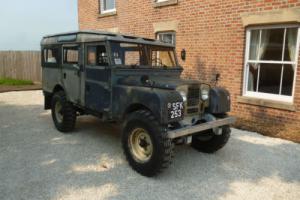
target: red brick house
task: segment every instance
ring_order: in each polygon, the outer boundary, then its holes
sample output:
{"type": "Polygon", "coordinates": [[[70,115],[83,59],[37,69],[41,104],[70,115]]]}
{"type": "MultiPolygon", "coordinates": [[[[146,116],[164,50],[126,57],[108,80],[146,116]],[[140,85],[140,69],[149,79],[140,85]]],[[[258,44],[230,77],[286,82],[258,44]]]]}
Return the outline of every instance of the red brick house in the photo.
{"type": "Polygon", "coordinates": [[[237,126],[275,136],[300,138],[300,69],[299,65],[300,17],[300,0],[229,0],[225,1],[219,0],[78,0],[79,16],[79,23],[80,29],[104,30],[124,33],[159,39],[168,42],[176,43],[178,56],[182,49],[186,50],[187,56],[185,61],[179,61],[185,70],[182,76],[211,82],[216,73],[220,73],[221,77],[218,85],[228,88],[232,95],[232,114],[238,117],[237,126]]]}

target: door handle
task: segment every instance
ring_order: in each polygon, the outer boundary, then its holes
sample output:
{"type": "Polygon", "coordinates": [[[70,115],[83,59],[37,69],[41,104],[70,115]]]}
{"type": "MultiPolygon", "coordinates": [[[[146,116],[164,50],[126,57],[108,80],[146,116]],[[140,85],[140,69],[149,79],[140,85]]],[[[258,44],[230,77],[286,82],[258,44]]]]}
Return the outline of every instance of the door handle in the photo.
{"type": "Polygon", "coordinates": [[[63,78],[66,79],[66,73],[63,73],[63,78]]]}

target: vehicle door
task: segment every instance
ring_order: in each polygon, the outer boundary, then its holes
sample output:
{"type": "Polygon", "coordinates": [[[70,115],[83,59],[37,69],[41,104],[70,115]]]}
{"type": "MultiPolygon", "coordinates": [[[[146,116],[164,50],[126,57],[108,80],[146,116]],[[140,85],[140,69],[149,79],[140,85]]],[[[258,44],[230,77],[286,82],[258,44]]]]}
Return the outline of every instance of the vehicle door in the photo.
{"type": "Polygon", "coordinates": [[[107,47],[104,42],[102,43],[90,43],[85,45],[86,58],[85,61],[85,106],[88,108],[99,112],[108,111],[110,106],[111,96],[110,89],[111,69],[109,66],[109,58],[107,52],[107,47]]]}
{"type": "Polygon", "coordinates": [[[80,59],[80,46],[78,45],[63,45],[63,49],[62,54],[63,52],[62,73],[62,80],[67,96],[71,102],[78,103],[80,103],[80,78],[81,80],[80,65],[79,61],[80,59]]]}

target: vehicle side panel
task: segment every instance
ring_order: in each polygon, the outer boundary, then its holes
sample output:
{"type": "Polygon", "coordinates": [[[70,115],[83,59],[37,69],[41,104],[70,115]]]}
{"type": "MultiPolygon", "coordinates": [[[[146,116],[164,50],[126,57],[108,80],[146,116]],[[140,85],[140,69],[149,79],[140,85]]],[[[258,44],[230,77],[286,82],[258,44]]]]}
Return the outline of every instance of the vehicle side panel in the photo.
{"type": "Polygon", "coordinates": [[[127,109],[132,105],[142,105],[151,111],[153,114],[161,123],[166,124],[170,122],[178,121],[182,119],[183,115],[179,118],[173,119],[172,120],[168,118],[169,113],[167,107],[168,103],[182,102],[182,98],[176,91],[172,90],[159,89],[155,88],[143,87],[127,86],[121,85],[117,85],[113,88],[112,111],[113,118],[120,120],[126,115],[127,109]]]}
{"type": "Polygon", "coordinates": [[[85,104],[89,109],[93,109],[99,112],[103,112],[104,110],[109,108],[110,104],[110,93],[111,95],[109,84],[110,86],[110,76],[111,70],[104,67],[98,67],[95,66],[91,67],[86,67],[86,83],[85,94],[86,92],[85,99],[85,104]]]}
{"type": "Polygon", "coordinates": [[[43,91],[45,91],[51,93],[52,93],[56,85],[62,85],[61,78],[61,69],[59,68],[52,68],[44,67],[42,70],[42,74],[43,78],[42,81],[42,85],[43,91]]]}
{"type": "Polygon", "coordinates": [[[130,105],[138,104],[142,105],[146,107],[153,113],[156,118],[160,119],[161,117],[161,101],[159,96],[155,93],[153,89],[144,87],[125,86],[121,85],[116,85],[118,86],[113,87],[113,94],[112,103],[113,107],[112,108],[112,112],[113,118],[116,118],[121,121],[126,111],[126,109],[130,107],[130,105]]]}

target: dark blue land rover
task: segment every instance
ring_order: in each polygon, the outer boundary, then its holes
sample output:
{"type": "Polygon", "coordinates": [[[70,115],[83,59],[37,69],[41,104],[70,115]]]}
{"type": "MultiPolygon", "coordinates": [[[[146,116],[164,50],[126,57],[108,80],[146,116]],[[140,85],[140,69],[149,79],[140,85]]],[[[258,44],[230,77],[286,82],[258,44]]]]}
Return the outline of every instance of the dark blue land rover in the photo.
{"type": "Polygon", "coordinates": [[[57,129],[62,132],[71,132],[74,128],[77,116],[89,114],[96,116],[105,121],[118,122],[123,123],[122,145],[127,159],[132,168],[141,174],[147,176],[155,176],[170,164],[175,144],[189,144],[194,148],[202,152],[212,153],[223,147],[228,141],[230,134],[230,125],[235,119],[225,114],[230,111],[230,96],[228,91],[222,88],[214,87],[195,80],[184,80],[180,78],[183,69],[179,66],[173,45],[150,39],[105,32],[81,31],[47,36],[43,38],[41,42],[43,77],[43,91],[45,99],[45,109],[51,109],[54,123],[57,129]]]}

